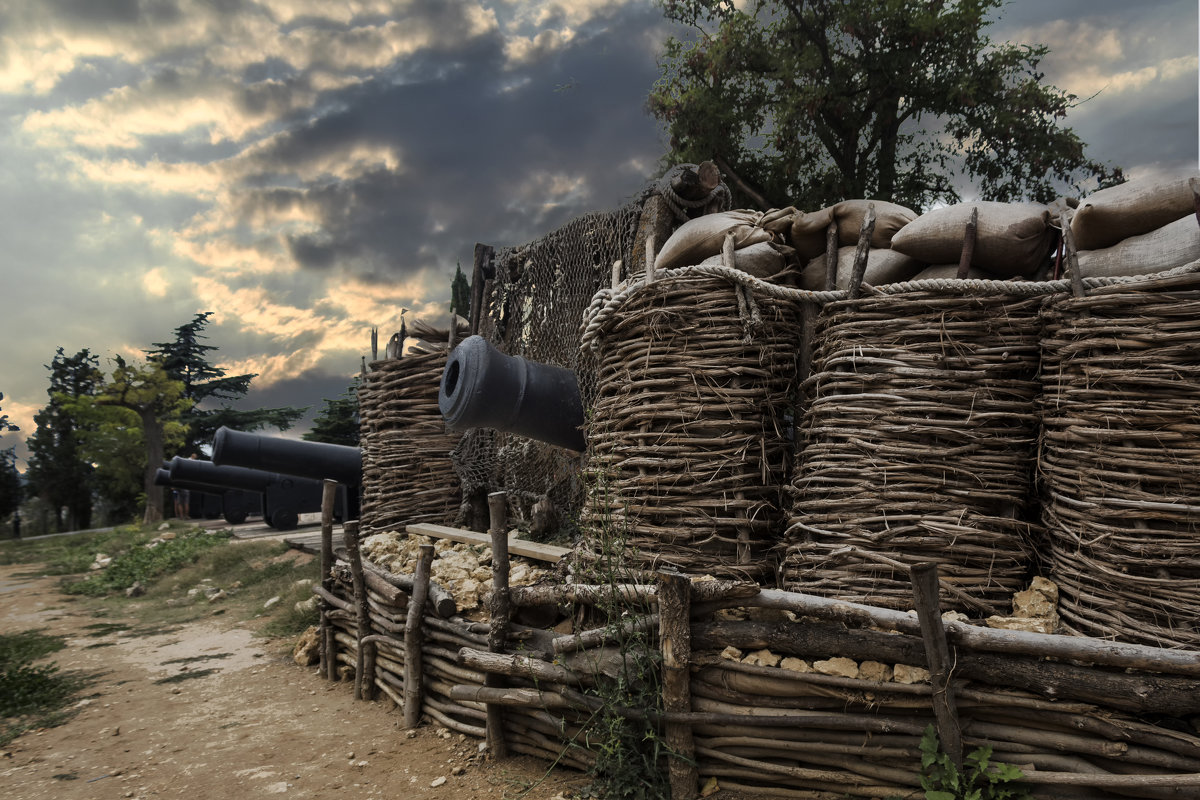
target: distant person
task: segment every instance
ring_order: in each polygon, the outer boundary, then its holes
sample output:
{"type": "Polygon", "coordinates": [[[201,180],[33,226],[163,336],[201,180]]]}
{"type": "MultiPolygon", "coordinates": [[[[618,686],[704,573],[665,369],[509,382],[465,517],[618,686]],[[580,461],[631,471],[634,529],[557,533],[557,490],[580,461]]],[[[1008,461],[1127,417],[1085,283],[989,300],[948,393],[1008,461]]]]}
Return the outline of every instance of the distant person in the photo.
{"type": "Polygon", "coordinates": [[[190,494],[187,489],[173,489],[175,516],[180,519],[189,519],[189,510],[190,494]]]}

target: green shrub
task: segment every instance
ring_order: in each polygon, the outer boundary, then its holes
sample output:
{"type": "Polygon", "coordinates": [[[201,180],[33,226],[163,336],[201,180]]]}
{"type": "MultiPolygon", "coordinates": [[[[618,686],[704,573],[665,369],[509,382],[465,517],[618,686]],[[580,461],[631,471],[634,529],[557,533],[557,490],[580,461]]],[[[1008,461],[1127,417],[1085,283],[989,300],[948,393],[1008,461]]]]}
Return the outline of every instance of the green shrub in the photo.
{"type": "Polygon", "coordinates": [[[33,661],[58,650],[64,646],[62,638],[45,635],[33,630],[12,634],[0,634],[0,745],[6,744],[28,729],[59,724],[68,717],[62,711],[87,683],[87,678],[77,673],[61,673],[55,664],[33,665],[33,661]]]}
{"type": "Polygon", "coordinates": [[[130,587],[136,582],[148,583],[162,574],[176,570],[197,560],[206,550],[229,543],[230,537],[228,532],[210,534],[195,530],[180,532],[176,538],[159,542],[153,546],[146,544],[135,545],[114,556],[112,561],[105,569],[91,574],[82,580],[65,583],[63,590],[68,593],[98,597],[130,587]]]}
{"type": "Polygon", "coordinates": [[[978,748],[964,757],[961,772],[949,757],[940,751],[940,745],[934,726],[928,725],[920,742],[922,775],[921,784],[926,800],[1033,800],[1033,795],[1017,783],[1024,777],[1020,769],[1014,766],[990,761],[992,750],[990,745],[978,748]]]}

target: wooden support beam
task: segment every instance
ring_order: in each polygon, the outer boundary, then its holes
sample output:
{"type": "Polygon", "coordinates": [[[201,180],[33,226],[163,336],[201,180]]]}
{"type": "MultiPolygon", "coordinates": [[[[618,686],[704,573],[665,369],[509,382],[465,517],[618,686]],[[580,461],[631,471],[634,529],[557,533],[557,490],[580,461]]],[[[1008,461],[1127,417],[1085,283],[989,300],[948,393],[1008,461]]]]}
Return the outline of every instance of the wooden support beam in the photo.
{"type": "MultiPolygon", "coordinates": [[[[335,480],[325,479],[322,488],[320,565],[321,575],[320,585],[328,597],[333,595],[333,579],[331,573],[334,561],[332,540],[334,520],[334,514],[338,484],[335,480]]],[[[331,606],[328,600],[322,600],[320,619],[320,661],[322,674],[329,680],[336,680],[337,676],[336,642],[334,638],[334,630],[328,618],[328,612],[331,606]]]]}
{"type": "Polygon", "coordinates": [[[419,724],[423,702],[423,681],[422,674],[423,656],[422,647],[424,636],[423,626],[424,608],[428,595],[429,580],[434,553],[433,544],[422,544],[419,549],[415,571],[413,592],[409,603],[405,625],[404,642],[405,657],[404,670],[403,704],[404,724],[406,728],[414,728],[419,724]]]}
{"type": "MultiPolygon", "coordinates": [[[[471,544],[491,545],[491,535],[451,527],[427,523],[414,523],[406,526],[406,532],[471,544]]],[[[566,548],[508,537],[508,550],[510,554],[553,563],[559,561],[571,551],[566,548]]]]}
{"type": "MultiPolygon", "coordinates": [[[[490,539],[492,551],[492,590],[490,598],[490,627],[488,641],[489,653],[502,654],[506,649],[511,612],[509,585],[509,558],[507,528],[507,498],[505,492],[495,492],[488,495],[490,518],[490,539]]],[[[496,758],[508,757],[508,748],[504,733],[504,717],[501,707],[495,704],[487,704],[486,741],[489,752],[496,758]]],[[[500,674],[487,673],[484,686],[494,689],[503,689],[507,683],[500,674]]]]}
{"type": "MultiPolygon", "coordinates": [[[[659,625],[659,640],[662,656],[662,693],[665,713],[691,712],[690,677],[691,644],[690,627],[690,604],[691,582],[688,576],[677,573],[658,572],[659,625]]],[[[672,800],[694,800],[698,790],[698,773],[695,760],[695,749],[691,727],[688,723],[668,722],[665,726],[665,741],[669,754],[668,759],[669,781],[672,800]]]]}
{"type": "Polygon", "coordinates": [[[941,748],[958,768],[962,767],[963,749],[961,729],[951,682],[951,674],[954,664],[949,650],[940,610],[938,568],[936,563],[928,562],[912,566],[910,570],[915,604],[920,624],[932,686],[932,702],[941,748]]]}

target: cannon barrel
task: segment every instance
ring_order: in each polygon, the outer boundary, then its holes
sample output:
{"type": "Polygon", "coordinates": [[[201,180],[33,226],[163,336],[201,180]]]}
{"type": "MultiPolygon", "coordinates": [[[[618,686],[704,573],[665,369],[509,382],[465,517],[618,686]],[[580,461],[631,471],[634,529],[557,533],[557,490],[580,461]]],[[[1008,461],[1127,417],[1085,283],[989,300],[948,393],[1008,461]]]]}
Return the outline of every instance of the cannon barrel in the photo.
{"type": "Polygon", "coordinates": [[[222,466],[249,468],[320,480],[331,479],[344,485],[355,486],[361,483],[362,463],[360,448],[336,444],[289,439],[243,432],[221,426],[214,435],[212,463],[222,466]]]}
{"type": "Polygon", "coordinates": [[[217,495],[223,494],[228,489],[211,484],[171,478],[169,469],[161,468],[157,470],[154,485],[170,488],[179,489],[217,495]]]}
{"type": "Polygon", "coordinates": [[[585,443],[582,428],[584,418],[577,378],[571,370],[501,353],[481,336],[473,334],[451,352],[444,369],[439,391],[439,408],[450,430],[490,428],[523,436],[575,451],[584,451],[585,443]]]}
{"type": "Polygon", "coordinates": [[[155,485],[186,490],[212,499],[220,507],[210,514],[205,500],[205,516],[223,516],[225,520],[231,524],[240,524],[251,514],[263,514],[264,496],[262,492],[178,479],[173,480],[170,476],[170,461],[163,461],[165,468],[156,469],[155,485]]]}
{"type": "Polygon", "coordinates": [[[280,476],[261,470],[227,466],[219,466],[211,462],[184,458],[176,456],[171,462],[169,476],[172,481],[185,481],[223,488],[234,488],[264,493],[270,486],[279,484],[280,476]]]}

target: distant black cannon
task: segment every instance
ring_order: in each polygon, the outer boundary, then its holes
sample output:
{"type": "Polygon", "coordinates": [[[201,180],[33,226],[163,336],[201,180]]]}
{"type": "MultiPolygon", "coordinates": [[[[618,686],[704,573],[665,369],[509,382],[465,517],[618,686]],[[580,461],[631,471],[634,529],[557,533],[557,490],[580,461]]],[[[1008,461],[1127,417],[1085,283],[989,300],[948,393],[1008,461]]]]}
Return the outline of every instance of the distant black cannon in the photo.
{"type": "Polygon", "coordinates": [[[582,430],[584,420],[577,378],[571,370],[501,353],[479,335],[473,335],[464,340],[448,357],[439,391],[439,408],[450,430],[490,428],[523,436],[575,451],[584,451],[585,442],[582,430]]]}
{"type": "Polygon", "coordinates": [[[189,515],[205,518],[223,517],[230,524],[240,524],[246,520],[248,516],[262,513],[262,493],[181,480],[171,481],[169,470],[171,461],[164,461],[164,468],[157,469],[155,485],[186,490],[191,493],[189,500],[189,515]]]}
{"type": "Polygon", "coordinates": [[[362,456],[359,448],[335,444],[300,440],[242,432],[222,426],[216,433],[213,442],[213,463],[219,466],[242,467],[319,480],[332,479],[346,486],[358,486],[362,479],[362,456]]]}
{"type": "MultiPolygon", "coordinates": [[[[177,457],[172,460],[169,474],[170,480],[257,493],[261,496],[261,510],[266,523],[277,530],[290,530],[297,526],[300,514],[321,511],[322,491],[321,481],[255,469],[216,465],[211,462],[177,457]]],[[[334,514],[335,518],[346,519],[345,491],[340,491],[334,514]]]]}

